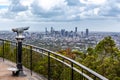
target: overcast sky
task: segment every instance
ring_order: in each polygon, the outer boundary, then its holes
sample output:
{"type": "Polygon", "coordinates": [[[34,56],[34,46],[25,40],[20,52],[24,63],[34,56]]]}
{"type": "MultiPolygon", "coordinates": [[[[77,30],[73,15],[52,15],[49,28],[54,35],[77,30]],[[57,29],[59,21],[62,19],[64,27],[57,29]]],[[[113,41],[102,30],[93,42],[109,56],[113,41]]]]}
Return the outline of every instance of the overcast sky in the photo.
{"type": "Polygon", "coordinates": [[[30,26],[30,31],[44,31],[46,26],[48,29],[49,30],[51,26],[55,28],[57,30],[65,28],[67,30],[72,30],[75,28],[73,27],[78,27],[78,30],[81,31],[85,30],[87,28],[91,31],[105,31],[120,32],[120,0],[0,0],[0,30],[11,30],[11,28],[18,27],[30,26]]]}

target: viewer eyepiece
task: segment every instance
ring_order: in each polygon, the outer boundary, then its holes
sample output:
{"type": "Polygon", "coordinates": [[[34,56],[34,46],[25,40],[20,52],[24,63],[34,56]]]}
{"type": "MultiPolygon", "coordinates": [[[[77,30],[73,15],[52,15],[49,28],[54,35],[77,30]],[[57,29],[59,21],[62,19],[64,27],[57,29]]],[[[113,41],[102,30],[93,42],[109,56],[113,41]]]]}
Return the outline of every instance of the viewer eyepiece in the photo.
{"type": "Polygon", "coordinates": [[[20,28],[13,28],[12,31],[15,32],[20,33],[24,32],[24,31],[29,29],[29,27],[22,27],[20,28]]]}

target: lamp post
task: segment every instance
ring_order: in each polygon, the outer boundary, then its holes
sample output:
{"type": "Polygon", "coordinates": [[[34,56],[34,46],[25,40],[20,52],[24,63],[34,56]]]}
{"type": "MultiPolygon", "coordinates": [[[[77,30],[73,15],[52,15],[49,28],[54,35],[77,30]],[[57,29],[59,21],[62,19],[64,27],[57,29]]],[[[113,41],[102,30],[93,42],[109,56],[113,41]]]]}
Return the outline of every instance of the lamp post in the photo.
{"type": "Polygon", "coordinates": [[[16,28],[12,29],[12,31],[17,33],[16,39],[18,43],[18,48],[17,52],[18,50],[17,55],[17,66],[16,64],[18,71],[15,73],[19,76],[25,76],[24,72],[23,74],[22,60],[22,42],[25,37],[24,38],[23,33],[24,31],[29,29],[29,27],[22,27],[20,28],[16,28]]]}

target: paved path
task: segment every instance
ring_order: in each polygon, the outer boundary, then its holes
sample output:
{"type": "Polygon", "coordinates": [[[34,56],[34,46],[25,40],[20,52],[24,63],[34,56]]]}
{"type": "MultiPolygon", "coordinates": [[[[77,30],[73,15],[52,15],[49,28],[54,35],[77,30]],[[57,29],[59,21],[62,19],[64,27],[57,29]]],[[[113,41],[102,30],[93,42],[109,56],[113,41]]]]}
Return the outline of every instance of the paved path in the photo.
{"type": "Polygon", "coordinates": [[[12,72],[8,70],[8,68],[13,67],[17,66],[16,65],[16,64],[11,62],[7,60],[4,61],[4,63],[1,57],[0,60],[0,80],[48,80],[46,79],[42,76],[38,75],[35,73],[33,73],[32,77],[30,74],[30,70],[29,70],[25,68],[23,69],[25,74],[28,76],[22,77],[18,77],[12,76],[12,72]]]}

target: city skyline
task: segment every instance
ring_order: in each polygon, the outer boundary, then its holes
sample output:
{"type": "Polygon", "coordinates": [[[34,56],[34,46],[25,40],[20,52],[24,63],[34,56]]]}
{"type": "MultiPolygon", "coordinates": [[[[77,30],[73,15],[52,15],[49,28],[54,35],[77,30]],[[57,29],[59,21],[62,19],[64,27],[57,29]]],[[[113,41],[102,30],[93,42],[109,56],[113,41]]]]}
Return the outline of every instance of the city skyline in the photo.
{"type": "Polygon", "coordinates": [[[19,27],[30,26],[30,30],[28,31],[45,31],[46,26],[49,30],[51,28],[49,27],[54,27],[54,29],[59,30],[61,29],[72,30],[76,27],[78,27],[78,31],[83,31],[87,28],[91,30],[89,31],[93,31],[112,32],[120,32],[120,5],[120,1],[116,0],[73,0],[75,1],[71,0],[0,0],[0,31],[3,30],[9,30],[9,32],[12,28],[19,27]]]}

